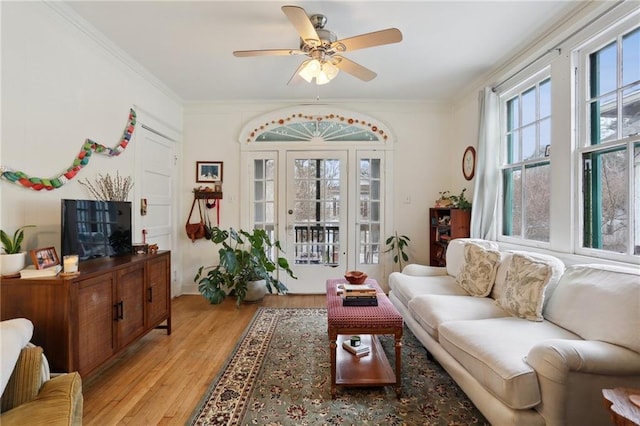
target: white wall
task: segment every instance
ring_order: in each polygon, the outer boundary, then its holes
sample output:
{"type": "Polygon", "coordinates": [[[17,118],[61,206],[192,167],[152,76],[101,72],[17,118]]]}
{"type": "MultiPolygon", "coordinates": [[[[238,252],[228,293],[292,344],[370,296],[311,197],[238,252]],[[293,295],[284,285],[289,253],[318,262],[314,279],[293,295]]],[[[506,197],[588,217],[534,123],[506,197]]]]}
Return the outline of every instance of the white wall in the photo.
{"type": "MultiPolygon", "coordinates": [[[[180,133],[182,128],[182,105],[178,98],[148,76],[127,65],[112,48],[73,23],[63,5],[38,2],[1,2],[2,69],[0,162],[3,166],[22,171],[31,176],[48,178],[57,176],[71,165],[87,138],[112,148],[119,142],[126,124],[130,108],[136,105],[145,111],[144,115],[180,133]]],[[[93,198],[77,181],[87,179],[92,181],[100,174],[119,172],[123,176],[134,175],[135,161],[134,148],[130,145],[121,155],[112,158],[95,154],[75,179],[55,190],[34,191],[4,180],[0,181],[0,228],[11,233],[24,224],[35,224],[38,228],[26,230],[25,250],[54,245],[60,254],[60,199],[65,198],[93,198]]]]}
{"type": "MultiPolygon", "coordinates": [[[[323,101],[324,104],[334,104],[349,110],[361,112],[377,119],[386,124],[396,138],[393,165],[394,175],[390,180],[395,195],[393,215],[396,229],[411,238],[409,249],[410,261],[422,263],[428,262],[428,208],[433,206],[439,191],[447,189],[458,192],[465,186],[472,191],[471,185],[462,178],[461,159],[464,148],[460,141],[451,134],[451,109],[447,106],[410,102],[339,102],[323,101]],[[410,204],[405,204],[406,198],[410,198],[410,204]]],[[[211,103],[185,106],[184,127],[183,177],[182,193],[185,197],[182,207],[183,212],[181,223],[185,223],[191,201],[190,196],[193,188],[198,185],[195,181],[195,161],[224,161],[224,198],[221,205],[221,227],[240,227],[241,215],[239,199],[240,183],[240,131],[246,122],[264,113],[296,105],[292,103],[268,103],[256,101],[255,103],[211,103]]],[[[195,292],[196,288],[192,280],[199,266],[216,264],[217,260],[217,249],[210,241],[199,240],[193,243],[181,232],[180,250],[182,255],[183,292],[195,292]]],[[[379,277],[381,282],[385,282],[384,277],[379,277]]]]}

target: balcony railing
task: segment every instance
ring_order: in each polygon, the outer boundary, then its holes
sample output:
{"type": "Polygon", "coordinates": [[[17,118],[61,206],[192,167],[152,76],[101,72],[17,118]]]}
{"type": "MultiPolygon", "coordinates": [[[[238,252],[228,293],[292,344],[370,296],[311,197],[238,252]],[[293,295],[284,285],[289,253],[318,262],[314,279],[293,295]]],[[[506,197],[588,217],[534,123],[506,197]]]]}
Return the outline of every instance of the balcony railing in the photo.
{"type": "Polygon", "coordinates": [[[306,226],[295,226],[295,264],[321,264],[333,266],[337,266],[339,262],[340,247],[339,234],[339,226],[310,225],[306,226]]]}

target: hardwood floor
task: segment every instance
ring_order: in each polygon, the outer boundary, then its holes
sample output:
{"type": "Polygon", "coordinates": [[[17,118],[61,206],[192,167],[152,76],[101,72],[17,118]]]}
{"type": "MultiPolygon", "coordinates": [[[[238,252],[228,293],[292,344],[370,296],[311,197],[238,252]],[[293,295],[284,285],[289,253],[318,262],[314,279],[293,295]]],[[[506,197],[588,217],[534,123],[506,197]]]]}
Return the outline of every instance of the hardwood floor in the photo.
{"type": "Polygon", "coordinates": [[[289,295],[285,296],[267,295],[260,304],[244,304],[237,310],[234,299],[229,298],[219,305],[212,305],[199,295],[185,295],[172,300],[172,334],[168,337],[165,330],[153,330],[98,373],[83,380],[84,410],[83,421],[85,425],[110,425],[123,424],[138,425],[177,424],[184,425],[235,346],[259,306],[276,307],[326,307],[326,295],[289,295]]]}

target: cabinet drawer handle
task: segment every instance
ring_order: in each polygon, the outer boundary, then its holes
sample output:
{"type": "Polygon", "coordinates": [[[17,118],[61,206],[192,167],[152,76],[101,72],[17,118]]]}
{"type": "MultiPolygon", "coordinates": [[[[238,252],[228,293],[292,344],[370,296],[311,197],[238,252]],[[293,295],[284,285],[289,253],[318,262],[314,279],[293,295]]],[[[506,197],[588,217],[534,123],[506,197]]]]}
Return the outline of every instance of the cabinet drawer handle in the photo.
{"type": "Polygon", "coordinates": [[[148,287],[147,291],[148,295],[148,302],[151,303],[153,302],[153,289],[152,287],[148,287]]]}
{"type": "Polygon", "coordinates": [[[114,305],[114,311],[115,309],[114,316],[114,321],[116,321],[124,319],[123,310],[123,301],[121,301],[115,304],[114,305]]]}

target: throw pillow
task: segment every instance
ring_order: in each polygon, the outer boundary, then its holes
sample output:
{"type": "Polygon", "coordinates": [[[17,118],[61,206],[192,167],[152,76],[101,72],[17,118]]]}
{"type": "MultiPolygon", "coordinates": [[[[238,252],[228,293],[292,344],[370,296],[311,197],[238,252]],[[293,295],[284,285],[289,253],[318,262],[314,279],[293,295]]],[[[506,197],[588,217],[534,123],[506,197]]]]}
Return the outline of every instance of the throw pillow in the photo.
{"type": "Polygon", "coordinates": [[[464,245],[464,257],[465,261],[456,278],[456,282],[471,295],[479,297],[485,297],[490,294],[492,287],[494,283],[497,269],[500,259],[500,255],[499,251],[487,249],[477,244],[469,242],[464,245]]]}
{"type": "Polygon", "coordinates": [[[495,302],[512,315],[532,321],[543,321],[542,311],[545,290],[553,275],[552,267],[544,261],[537,260],[525,255],[514,253],[512,257],[511,263],[507,271],[502,295],[495,302]]]}

